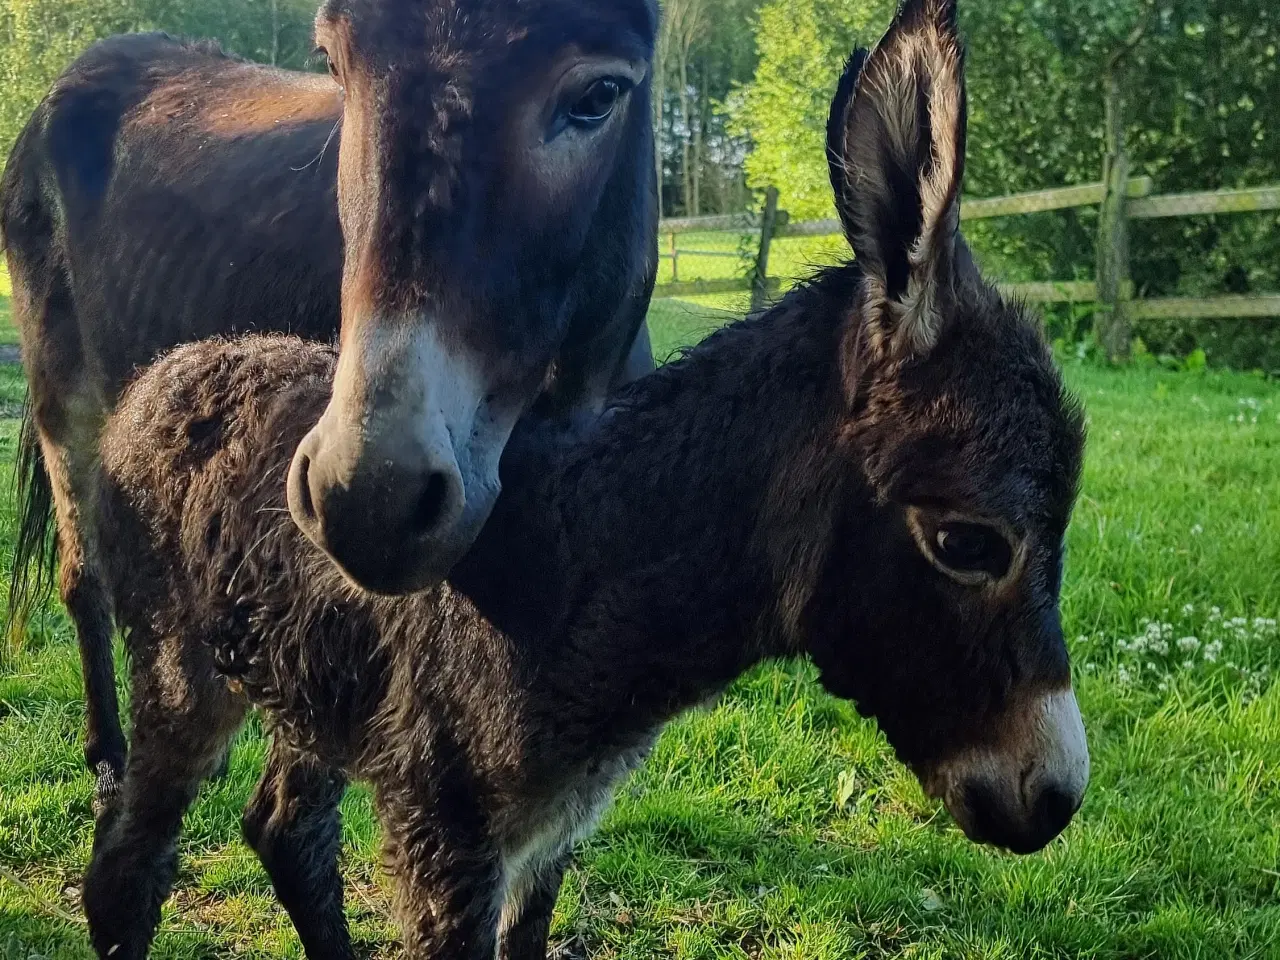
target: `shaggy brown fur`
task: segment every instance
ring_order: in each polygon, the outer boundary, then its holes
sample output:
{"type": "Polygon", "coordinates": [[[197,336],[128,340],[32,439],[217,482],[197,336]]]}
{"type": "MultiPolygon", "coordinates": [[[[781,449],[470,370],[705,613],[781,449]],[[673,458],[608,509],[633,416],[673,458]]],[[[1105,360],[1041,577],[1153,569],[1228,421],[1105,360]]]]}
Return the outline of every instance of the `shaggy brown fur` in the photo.
{"type": "MultiPolygon", "coordinates": [[[[252,705],[262,709],[273,738],[264,776],[245,813],[245,837],[260,855],[310,957],[351,958],[337,870],[337,804],[348,776],[372,783],[408,956],[468,960],[541,958],[566,856],[665,722],[764,658],[810,654],[826,687],[877,720],[897,752],[948,805],[971,836],[1025,851],[1044,845],[1066,825],[1084,793],[1082,744],[1045,727],[1055,715],[1034,706],[1070,698],[1067,656],[1057,617],[1062,537],[1070,515],[1082,452],[1082,424],[1033,321],[982,283],[965,257],[925,274],[955,279],[929,295],[937,338],[925,349],[891,327],[905,291],[854,263],[827,271],[760,317],[734,325],[619,394],[602,413],[569,427],[531,419],[518,428],[503,461],[504,494],[479,540],[445,585],[402,599],[357,594],[285,515],[280,480],[291,448],[327,403],[334,353],[283,337],[200,344],[174,351],[131,385],[105,432],[103,500],[111,589],[133,653],[134,737],[121,807],[100,820],[83,896],[95,948],[119,960],[144,957],[176,869],[175,842],[182,816],[252,705]],[[877,314],[878,288],[894,299],[890,317],[877,314]]],[[[860,262],[902,269],[916,239],[859,193],[871,182],[915,192],[923,172],[886,142],[883,156],[911,175],[851,167],[833,142],[836,182],[860,262]],[[866,237],[892,239],[876,259],[866,237]]],[[[952,7],[930,0],[909,5],[892,30],[955,33],[952,7]]],[[[853,116],[882,89],[845,76],[832,116],[853,116]]],[[[909,100],[900,122],[925,113],[909,100]]]]}
{"type": "MultiPolygon", "coordinates": [[[[46,544],[49,514],[56,511],[62,595],[80,638],[88,707],[86,757],[110,797],[125,760],[112,676],[110,604],[97,569],[97,437],[122,387],[135,369],[176,344],[234,331],[279,330],[329,342],[338,334],[341,290],[345,336],[353,340],[429,325],[463,357],[430,372],[436,390],[458,385],[468,370],[492,417],[508,425],[545,383],[550,407],[599,406],[608,386],[653,369],[642,322],[657,263],[647,80],[643,75],[600,129],[543,130],[530,117],[560,118],[583,91],[561,82],[567,65],[586,63],[598,73],[641,70],[649,55],[657,12],[651,0],[335,0],[324,5],[316,25],[339,79],[277,70],[226,56],[210,43],[184,43],[156,33],[116,37],[92,46],[59,77],[15,144],[0,189],[0,217],[31,394],[21,440],[22,517],[10,595],[10,628],[22,628],[53,564],[46,544]]],[[[394,531],[434,519],[417,507],[432,464],[383,450],[373,461],[409,464],[393,486],[405,496],[369,495],[329,528],[359,527],[346,543],[397,546],[399,575],[415,567],[394,531]]],[[[395,419],[386,395],[368,394],[349,400],[367,420],[387,423],[389,445],[418,427],[395,419]]],[[[506,434],[448,422],[452,432],[496,461],[506,434]]],[[[473,519],[489,510],[493,485],[468,475],[473,519]]],[[[466,548],[478,522],[442,533],[454,553],[466,548]]],[[[367,372],[353,347],[348,378],[395,374],[395,364],[367,372]]],[[[431,540],[419,564],[431,576],[448,560],[431,540]]],[[[473,450],[455,450],[464,469],[473,450]]]]}

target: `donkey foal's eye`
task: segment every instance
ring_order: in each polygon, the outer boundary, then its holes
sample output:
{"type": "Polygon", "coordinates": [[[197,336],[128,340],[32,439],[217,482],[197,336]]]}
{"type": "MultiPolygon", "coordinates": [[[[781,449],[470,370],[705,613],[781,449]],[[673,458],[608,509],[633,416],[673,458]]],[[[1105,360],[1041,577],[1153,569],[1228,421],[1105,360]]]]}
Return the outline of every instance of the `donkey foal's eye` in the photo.
{"type": "Polygon", "coordinates": [[[623,92],[623,85],[619,80],[612,78],[602,78],[593,82],[579,98],[568,109],[568,118],[575,124],[581,126],[593,126],[604,122],[612,113],[623,92]]]}
{"type": "Polygon", "coordinates": [[[983,572],[997,578],[1006,575],[1012,560],[1012,552],[1009,543],[997,530],[982,524],[959,522],[945,522],[938,527],[934,537],[934,549],[938,561],[948,567],[959,572],[983,572]]]}

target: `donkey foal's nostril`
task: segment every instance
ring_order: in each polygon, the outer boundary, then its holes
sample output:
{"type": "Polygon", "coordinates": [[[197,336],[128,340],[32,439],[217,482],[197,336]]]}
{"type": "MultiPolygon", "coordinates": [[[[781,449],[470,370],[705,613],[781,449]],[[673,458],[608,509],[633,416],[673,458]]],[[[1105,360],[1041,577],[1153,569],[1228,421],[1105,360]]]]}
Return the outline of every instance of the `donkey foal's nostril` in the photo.
{"type": "Polygon", "coordinates": [[[423,535],[432,532],[443,514],[449,492],[449,479],[445,473],[435,470],[428,477],[411,518],[411,527],[414,534],[423,535]]]}

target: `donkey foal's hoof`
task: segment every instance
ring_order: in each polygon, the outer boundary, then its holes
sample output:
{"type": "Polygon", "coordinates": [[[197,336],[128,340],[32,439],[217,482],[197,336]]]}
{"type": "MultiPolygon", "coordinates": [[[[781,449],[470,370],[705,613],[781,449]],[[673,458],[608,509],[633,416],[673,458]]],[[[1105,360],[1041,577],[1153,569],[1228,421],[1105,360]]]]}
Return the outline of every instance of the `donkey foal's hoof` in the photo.
{"type": "Polygon", "coordinates": [[[213,773],[211,779],[218,780],[224,779],[228,776],[230,771],[231,752],[229,748],[223,755],[221,760],[218,766],[213,773]]]}

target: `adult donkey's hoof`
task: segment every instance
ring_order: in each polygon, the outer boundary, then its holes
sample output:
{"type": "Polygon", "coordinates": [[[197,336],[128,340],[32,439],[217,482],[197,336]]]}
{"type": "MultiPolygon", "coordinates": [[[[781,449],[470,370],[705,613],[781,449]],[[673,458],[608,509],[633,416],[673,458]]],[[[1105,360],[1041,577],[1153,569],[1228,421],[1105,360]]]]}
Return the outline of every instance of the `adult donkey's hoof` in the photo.
{"type": "Polygon", "coordinates": [[[123,776],[113,766],[110,761],[102,760],[95,765],[96,782],[92,810],[95,821],[101,821],[105,815],[112,811],[118,804],[123,776]]]}

